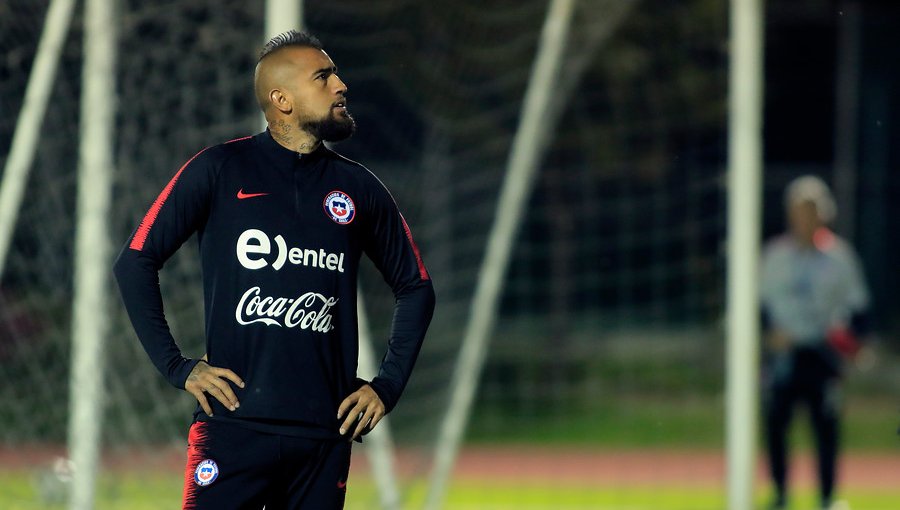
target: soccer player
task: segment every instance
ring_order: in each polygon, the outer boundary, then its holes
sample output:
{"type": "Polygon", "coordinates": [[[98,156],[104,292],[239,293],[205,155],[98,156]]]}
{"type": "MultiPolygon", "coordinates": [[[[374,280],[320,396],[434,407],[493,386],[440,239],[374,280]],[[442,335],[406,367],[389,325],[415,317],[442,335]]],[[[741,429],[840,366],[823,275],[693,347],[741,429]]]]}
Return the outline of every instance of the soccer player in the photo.
{"type": "Polygon", "coordinates": [[[791,182],[785,191],[785,203],[789,227],[788,232],[768,243],[762,256],[761,293],[764,326],[769,357],[765,374],[766,427],[770,467],[775,489],[774,509],[786,508],[788,491],[787,466],[787,435],[795,404],[802,401],[809,409],[817,446],[821,504],[823,509],[831,508],[833,501],[839,438],[839,385],[843,355],[852,355],[857,348],[856,339],[867,333],[869,296],[857,255],[849,244],[825,227],[835,216],[836,208],[829,189],[821,179],[813,176],[803,176],[791,182]]]}
{"type": "Polygon", "coordinates": [[[186,162],[157,197],[116,260],[115,273],[124,303],[139,339],[154,365],[171,384],[192,394],[199,402],[189,434],[183,505],[187,509],[340,509],[344,502],[352,440],[373,429],[396,404],[410,376],[435,306],[432,282],[407,225],[386,187],[366,168],[327,149],[322,142],[344,140],[354,132],[355,122],[348,111],[347,88],[317,38],[292,30],[274,37],[263,47],[255,72],[255,94],[269,126],[265,132],[205,149],[186,162]],[[167,259],[195,232],[199,243],[205,310],[206,355],[199,359],[185,358],[171,335],[164,314],[157,274],[167,259]],[[356,378],[358,351],[356,293],[359,260],[364,252],[374,263],[395,295],[393,326],[378,376],[369,382],[356,378]]]}

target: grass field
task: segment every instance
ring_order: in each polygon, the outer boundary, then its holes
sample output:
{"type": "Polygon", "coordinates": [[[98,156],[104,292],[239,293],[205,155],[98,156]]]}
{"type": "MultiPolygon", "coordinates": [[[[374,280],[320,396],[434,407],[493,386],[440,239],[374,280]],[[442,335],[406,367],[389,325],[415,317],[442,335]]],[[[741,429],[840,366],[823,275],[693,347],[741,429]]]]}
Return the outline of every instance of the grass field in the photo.
{"type": "MultiPolygon", "coordinates": [[[[468,460],[462,458],[448,496],[446,510],[505,509],[546,510],[722,510],[725,506],[721,454],[721,408],[707,400],[668,401],[643,398],[607,402],[605,412],[578,416],[576,420],[534,416],[523,422],[496,419],[504,426],[500,435],[492,428],[492,418],[483,414],[472,429],[468,460]],[[549,456],[528,469],[516,467],[526,462],[513,459],[494,473],[489,465],[496,453],[521,451],[545,452],[549,456]],[[594,458],[608,466],[583,474],[572,462],[588,467],[594,458]],[[644,459],[638,462],[615,464],[630,455],[644,459]]],[[[900,506],[900,484],[893,483],[892,472],[900,479],[900,456],[895,428],[896,410],[890,401],[851,400],[845,432],[848,455],[858,457],[840,494],[854,510],[897,510],[900,506]],[[873,468],[860,459],[869,456],[888,462],[873,468]],[[869,483],[868,473],[874,473],[880,481],[869,483]]],[[[163,462],[125,456],[106,469],[98,487],[96,510],[158,510],[179,508],[181,489],[180,465],[183,453],[177,450],[163,462]]],[[[23,463],[21,468],[10,467],[22,453],[14,451],[0,462],[0,510],[63,510],[64,487],[50,473],[47,453],[39,462],[23,463]]],[[[364,453],[356,451],[346,510],[372,510],[378,507],[376,490],[367,477],[364,453]]],[[[808,454],[805,465],[795,470],[801,474],[792,509],[816,509],[808,454]]],[[[421,509],[426,490],[419,474],[407,468],[400,476],[409,481],[402,489],[406,509],[421,509]]],[[[812,443],[802,413],[792,435],[799,450],[809,450],[812,443]]],[[[761,469],[758,508],[763,508],[768,489],[761,469]]]]}
{"type": "MultiPolygon", "coordinates": [[[[624,487],[522,483],[483,481],[469,481],[454,483],[449,495],[446,510],[677,510],[722,510],[724,506],[724,492],[717,488],[689,488],[648,486],[630,486],[624,487]]],[[[106,477],[99,486],[97,510],[158,510],[179,508],[181,484],[179,477],[154,475],[140,477],[131,475],[122,478],[106,477]]],[[[63,510],[65,506],[40,499],[33,479],[26,475],[7,475],[0,476],[0,508],[7,510],[63,510]]],[[[852,510],[895,510],[900,507],[900,491],[887,489],[881,491],[848,490],[844,496],[851,503],[852,510]]],[[[346,510],[372,510],[377,499],[373,485],[364,479],[351,482],[346,506],[346,510]]],[[[420,508],[424,497],[424,487],[418,484],[407,492],[406,508],[420,508]]],[[[815,509],[812,492],[806,490],[796,496],[793,509],[815,509]]],[[[764,500],[760,500],[758,508],[763,508],[764,500]]]]}
{"type": "MultiPolygon", "coordinates": [[[[604,392],[596,404],[564,406],[552,403],[533,412],[487,405],[476,410],[468,435],[468,452],[482,452],[462,459],[448,494],[446,510],[723,510],[725,506],[722,453],[724,404],[718,392],[705,393],[675,384],[687,376],[669,376],[653,367],[635,372],[652,372],[660,384],[631,395],[620,390],[604,392]],[[547,452],[525,461],[521,456],[503,464],[504,468],[493,472],[490,466],[496,454],[547,452]],[[600,469],[589,469],[587,476],[571,476],[590,467],[595,460],[606,465],[600,469]],[[625,463],[623,459],[639,457],[640,462],[625,463]]],[[[848,501],[852,510],[900,510],[900,443],[896,431],[898,415],[895,397],[861,386],[853,388],[845,409],[844,445],[848,456],[857,460],[845,469],[839,497],[848,501]]],[[[98,486],[96,510],[162,510],[179,508],[182,487],[181,470],[184,451],[179,451],[159,462],[137,456],[119,458],[108,466],[98,486]]],[[[4,456],[0,447],[0,510],[63,510],[64,487],[47,470],[56,452],[28,462],[28,452],[14,447],[4,456]]],[[[378,498],[365,466],[365,456],[354,450],[354,470],[348,489],[346,510],[376,510],[378,498]]],[[[406,463],[413,468],[402,469],[404,509],[420,509],[426,495],[421,463],[406,463]]],[[[795,470],[797,485],[792,510],[816,510],[811,462],[807,453],[805,464],[795,470]]],[[[792,433],[792,444],[801,452],[812,446],[806,413],[799,412],[792,433]]],[[[769,490],[760,468],[757,509],[763,509],[769,490]]]]}
{"type": "MultiPolygon", "coordinates": [[[[665,395],[632,397],[619,395],[614,398],[605,398],[603,404],[591,409],[574,409],[567,413],[536,414],[512,421],[503,411],[479,410],[468,434],[469,441],[476,444],[494,444],[511,443],[553,445],[579,445],[610,446],[642,449],[655,447],[720,448],[724,441],[724,401],[708,398],[674,398],[665,395]]],[[[843,447],[849,450],[870,451],[900,450],[900,439],[897,434],[897,426],[900,421],[896,398],[892,396],[866,397],[854,395],[845,405],[842,437],[843,447]]],[[[804,408],[797,411],[792,428],[793,444],[800,448],[810,448],[813,444],[809,420],[804,408]]]]}

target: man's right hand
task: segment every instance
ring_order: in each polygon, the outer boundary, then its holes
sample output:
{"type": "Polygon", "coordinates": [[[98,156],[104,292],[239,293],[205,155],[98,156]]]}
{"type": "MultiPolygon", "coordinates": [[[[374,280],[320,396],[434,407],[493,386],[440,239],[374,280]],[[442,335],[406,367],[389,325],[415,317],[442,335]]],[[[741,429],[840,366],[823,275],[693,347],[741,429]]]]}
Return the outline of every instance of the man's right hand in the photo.
{"type": "Polygon", "coordinates": [[[210,366],[204,355],[200,362],[196,364],[185,381],[185,390],[194,396],[202,408],[210,417],[214,414],[207,398],[207,393],[221,402],[225,407],[232,411],[238,408],[240,404],[228,381],[232,382],[243,389],[244,383],[239,376],[229,369],[210,366]]]}

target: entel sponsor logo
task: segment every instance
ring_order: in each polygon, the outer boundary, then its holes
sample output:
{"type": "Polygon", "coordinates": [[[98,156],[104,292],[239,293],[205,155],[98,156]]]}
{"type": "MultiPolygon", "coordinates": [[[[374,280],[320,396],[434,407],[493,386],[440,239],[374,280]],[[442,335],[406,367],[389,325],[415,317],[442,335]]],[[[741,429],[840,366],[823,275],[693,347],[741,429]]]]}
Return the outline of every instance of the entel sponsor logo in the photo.
{"type": "Polygon", "coordinates": [[[262,290],[257,286],[249,289],[244,293],[237,306],[235,313],[235,318],[239,324],[246,325],[257,323],[268,325],[291,328],[298,327],[304,330],[326,333],[333,330],[331,310],[340,299],[325,296],[319,293],[307,292],[295,298],[260,296],[262,290]]]}
{"type": "MultiPolygon", "coordinates": [[[[277,249],[277,255],[271,265],[276,271],[280,270],[286,262],[307,267],[314,267],[343,273],[344,253],[329,253],[322,249],[302,249],[298,247],[288,247],[286,242],[282,235],[277,235],[273,238],[277,249]]],[[[272,242],[266,233],[257,229],[247,229],[239,236],[236,246],[237,259],[244,268],[255,270],[266,267],[269,263],[263,256],[272,254],[272,242]]]]}

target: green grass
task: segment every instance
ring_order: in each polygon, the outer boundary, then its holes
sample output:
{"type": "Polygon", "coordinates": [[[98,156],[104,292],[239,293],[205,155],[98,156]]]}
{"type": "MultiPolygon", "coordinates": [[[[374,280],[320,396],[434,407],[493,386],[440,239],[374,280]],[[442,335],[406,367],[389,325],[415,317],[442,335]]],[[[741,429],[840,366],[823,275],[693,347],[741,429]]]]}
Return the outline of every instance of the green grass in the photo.
{"type": "Polygon", "coordinates": [[[556,445],[561,444],[626,447],[722,447],[722,404],[713,399],[653,398],[625,398],[618,396],[606,400],[593,409],[551,410],[513,419],[501,410],[479,410],[469,430],[468,440],[477,444],[502,444],[519,443],[556,445]]]}
{"type": "MultiPolygon", "coordinates": [[[[682,397],[647,395],[619,395],[604,395],[593,409],[563,409],[555,407],[532,413],[510,413],[508,409],[479,409],[468,436],[471,445],[519,444],[553,446],[613,447],[618,450],[632,448],[722,449],[723,405],[720,398],[699,396],[682,397]]],[[[446,510],[505,509],[543,510],[721,510],[724,506],[724,488],[694,488],[654,485],[650,475],[644,487],[613,487],[601,480],[595,485],[559,485],[549,481],[529,481],[455,480],[448,495],[446,510]]],[[[180,508],[181,473],[150,472],[141,474],[130,470],[120,474],[107,472],[98,484],[96,510],[156,510],[180,508]]],[[[896,451],[898,414],[895,400],[857,395],[850,396],[845,414],[844,444],[848,451],[896,451]]],[[[54,490],[52,477],[25,472],[0,471],[0,510],[64,510],[61,490],[54,490]]],[[[846,487],[842,497],[849,501],[853,510],[895,510],[900,507],[900,490],[868,490],[846,487]]],[[[377,493],[369,480],[352,479],[346,510],[370,510],[377,507],[377,493]]],[[[792,441],[797,450],[809,450],[812,444],[805,412],[797,412],[792,441]]],[[[418,483],[402,488],[407,510],[421,509],[425,496],[425,485],[418,483]]],[[[815,508],[813,492],[797,493],[793,509],[815,508]]],[[[763,484],[760,494],[768,493],[763,484]]]]}
{"type": "MultiPolygon", "coordinates": [[[[521,509],[542,510],[722,510],[725,506],[725,495],[721,489],[691,489],[672,487],[589,487],[572,488],[546,487],[530,485],[506,485],[486,484],[456,487],[448,499],[446,510],[517,510],[521,509]]],[[[847,498],[853,510],[887,510],[900,508],[900,495],[886,490],[879,494],[849,492],[847,498]]],[[[792,508],[801,509],[816,508],[813,493],[798,494],[792,508]]],[[[764,509],[766,499],[760,498],[756,508],[764,509]]]]}
{"type": "MultiPolygon", "coordinates": [[[[96,497],[96,510],[155,510],[180,508],[181,500],[181,476],[155,473],[138,475],[132,474],[121,477],[105,476],[98,485],[96,497]]],[[[5,472],[0,474],[0,508],[8,510],[63,510],[67,507],[61,502],[62,494],[61,487],[52,483],[48,477],[44,482],[47,489],[43,494],[39,487],[41,483],[38,475],[27,473],[15,473],[5,472]]]]}
{"type": "MultiPolygon", "coordinates": [[[[451,486],[445,510],[721,510],[724,506],[724,493],[722,488],[690,488],[647,485],[642,487],[623,487],[575,485],[562,485],[547,483],[520,483],[505,481],[480,480],[476,481],[457,481],[451,486]]],[[[179,476],[148,475],[140,476],[132,474],[119,478],[106,476],[99,485],[96,510],[158,510],[180,508],[181,480],[179,476]]],[[[39,496],[33,478],[27,475],[3,473],[0,477],[0,508],[7,510],[64,510],[64,505],[42,500],[39,496]]],[[[851,488],[842,496],[850,502],[852,510],[889,510],[900,508],[900,491],[858,491],[851,488]]],[[[375,489],[369,480],[351,480],[345,510],[370,510],[377,507],[375,489]]],[[[425,493],[424,484],[417,484],[406,491],[405,507],[409,509],[421,508],[425,493]]],[[[794,508],[815,508],[813,493],[799,493],[794,502],[794,508]]],[[[757,508],[763,508],[764,501],[760,499],[757,508]]]]}
{"type": "MultiPolygon", "coordinates": [[[[676,447],[681,448],[721,448],[724,443],[724,405],[721,399],[710,397],[694,397],[650,396],[631,397],[619,395],[606,397],[594,408],[546,409],[531,414],[514,416],[507,410],[482,408],[477,410],[469,430],[468,440],[476,444],[522,444],[579,445],[624,448],[676,447]]],[[[846,450],[879,451],[898,448],[897,427],[900,417],[894,398],[870,398],[850,396],[844,410],[842,442],[846,450]]],[[[812,446],[809,418],[804,409],[798,407],[793,424],[794,436],[798,447],[805,448],[812,446]]]]}

